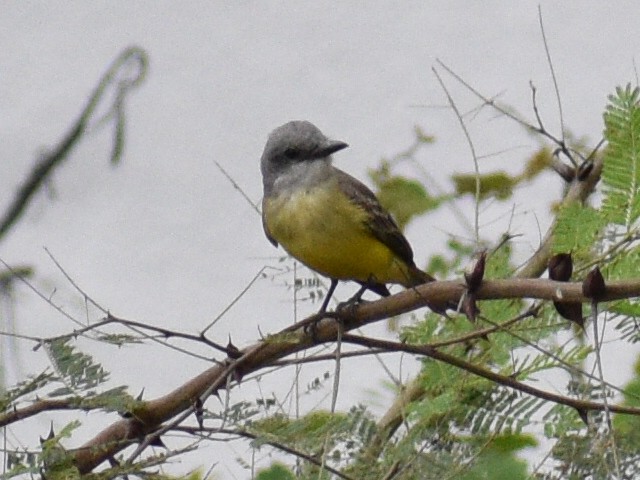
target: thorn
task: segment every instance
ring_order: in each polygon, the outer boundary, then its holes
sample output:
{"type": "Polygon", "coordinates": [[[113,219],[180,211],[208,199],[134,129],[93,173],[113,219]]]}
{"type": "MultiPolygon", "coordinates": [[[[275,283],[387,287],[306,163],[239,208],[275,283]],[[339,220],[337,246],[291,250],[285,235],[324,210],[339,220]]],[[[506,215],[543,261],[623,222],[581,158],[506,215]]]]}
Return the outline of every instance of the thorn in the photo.
{"type": "Polygon", "coordinates": [[[555,161],[552,162],[552,167],[555,172],[559,174],[562,179],[566,182],[569,183],[573,181],[576,175],[575,169],[573,167],[566,164],[555,158],[555,161]]]}
{"type": "Polygon", "coordinates": [[[594,165],[592,161],[584,161],[578,168],[577,175],[577,179],[580,181],[584,181],[588,178],[590,174],[593,169],[594,165]]]}
{"type": "Polygon", "coordinates": [[[151,446],[159,447],[167,449],[166,445],[163,442],[160,436],[155,436],[155,434],[149,444],[151,446]]]}
{"type": "Polygon", "coordinates": [[[476,291],[480,286],[484,277],[486,260],[486,249],[480,252],[477,252],[472,260],[465,269],[464,273],[464,277],[469,291],[472,292],[476,291]]]}
{"type": "MultiPolygon", "coordinates": [[[[551,257],[548,262],[549,278],[556,281],[566,282],[571,279],[573,267],[571,254],[567,253],[560,253],[551,257]]],[[[553,304],[557,312],[564,318],[576,324],[584,331],[584,319],[582,313],[582,303],[576,302],[566,302],[554,301],[553,304]]]]}
{"type": "Polygon", "coordinates": [[[234,380],[239,384],[241,383],[243,376],[242,372],[238,371],[238,369],[234,369],[232,373],[233,377],[234,380]]]}
{"type": "Polygon", "coordinates": [[[137,401],[142,401],[144,392],[144,388],[142,388],[142,389],[136,398],[137,401]]]}
{"type": "Polygon", "coordinates": [[[580,418],[585,424],[587,426],[589,426],[588,414],[588,410],[581,408],[576,407],[576,410],[580,418]]]}
{"type": "Polygon", "coordinates": [[[50,430],[48,436],[45,438],[40,437],[40,443],[41,445],[45,443],[45,442],[54,438],[55,438],[55,434],[53,426],[53,422],[51,422],[50,426],[50,430]]]}
{"type": "Polygon", "coordinates": [[[606,288],[605,281],[599,269],[596,265],[587,275],[582,285],[582,291],[585,296],[590,298],[596,301],[604,296],[606,292],[606,288]]]}
{"type": "MultiPolygon", "coordinates": [[[[315,319],[307,325],[303,326],[303,333],[309,336],[313,345],[319,344],[320,342],[318,335],[318,325],[324,318],[315,319]]],[[[340,306],[338,306],[336,313],[341,314],[340,306]]]]}
{"type": "Polygon", "coordinates": [[[543,305],[542,303],[538,303],[531,305],[527,313],[529,315],[535,318],[538,317],[539,314],[542,309],[543,305]]]}
{"type": "Polygon", "coordinates": [[[556,281],[561,281],[565,282],[570,280],[572,273],[572,259],[571,254],[565,253],[560,253],[551,257],[548,262],[549,278],[556,281]]]}
{"type": "Polygon", "coordinates": [[[576,324],[584,331],[584,320],[581,303],[567,302],[560,302],[554,301],[553,304],[555,308],[559,315],[568,320],[576,324]]]}
{"type": "Polygon", "coordinates": [[[242,355],[241,351],[232,343],[230,335],[229,338],[228,343],[226,347],[226,352],[229,358],[233,360],[240,358],[242,355]]]}
{"type": "Polygon", "coordinates": [[[194,404],[193,409],[194,407],[194,413],[200,429],[203,429],[204,416],[203,405],[202,399],[199,397],[195,400],[194,404]]]}
{"type": "Polygon", "coordinates": [[[461,310],[472,323],[476,322],[479,311],[474,293],[468,292],[465,296],[462,303],[461,310]]]}

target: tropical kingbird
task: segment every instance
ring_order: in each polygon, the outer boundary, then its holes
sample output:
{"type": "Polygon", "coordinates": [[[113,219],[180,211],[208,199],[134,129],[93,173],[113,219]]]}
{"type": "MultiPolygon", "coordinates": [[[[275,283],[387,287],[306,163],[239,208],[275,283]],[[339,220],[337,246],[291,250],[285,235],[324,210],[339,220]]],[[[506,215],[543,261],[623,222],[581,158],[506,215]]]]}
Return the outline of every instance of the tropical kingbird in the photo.
{"type": "Polygon", "coordinates": [[[292,256],[311,269],[331,279],[331,285],[320,311],[324,312],[339,279],[356,281],[363,287],[354,298],[359,298],[366,288],[384,296],[389,296],[386,283],[399,284],[408,289],[435,279],[415,266],[411,247],[391,215],[380,204],[373,192],[357,179],[332,166],[332,154],[347,147],[346,143],[329,139],[312,123],[305,121],[291,121],[277,128],[270,134],[261,159],[264,193],[262,208],[262,217],[265,234],[274,246],[281,245],[292,256]]]}

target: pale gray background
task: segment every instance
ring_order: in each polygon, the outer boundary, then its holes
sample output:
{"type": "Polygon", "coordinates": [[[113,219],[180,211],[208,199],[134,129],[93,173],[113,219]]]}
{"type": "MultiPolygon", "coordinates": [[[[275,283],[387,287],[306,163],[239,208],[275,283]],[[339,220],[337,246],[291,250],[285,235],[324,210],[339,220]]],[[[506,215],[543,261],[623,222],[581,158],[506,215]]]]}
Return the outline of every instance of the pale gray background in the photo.
{"type": "MultiPolygon", "coordinates": [[[[265,264],[282,269],[278,252],[265,240],[258,216],[213,164],[218,161],[256,203],[261,197],[258,161],[269,130],[290,119],[310,119],[328,135],[349,142],[350,148],[336,155],[337,165],[368,182],[366,170],[411,144],[414,124],[437,137],[438,142],[420,155],[422,164],[446,190],[451,171],[472,171],[471,157],[455,116],[445,108],[446,99],[431,70],[438,57],[487,95],[497,95],[532,119],[529,80],[539,87],[539,103],[548,127],[557,133],[558,115],[538,22],[537,1],[295,2],[110,2],[3,2],[0,17],[0,138],[3,149],[0,167],[0,208],[5,207],[41,149],[54,145],[74,121],[102,73],[123,48],[135,44],[147,49],[151,63],[147,81],[127,100],[127,142],[120,167],[107,167],[111,132],[99,129],[84,141],[0,247],[0,257],[11,264],[35,265],[38,289],[82,319],[82,298],[71,290],[42,249],[46,245],[82,288],[117,315],[195,333],[211,321],[265,264]]],[[[640,12],[635,1],[540,2],[564,104],[566,127],[596,143],[602,131],[601,113],[607,97],[616,85],[634,82],[640,12]]],[[[203,369],[207,364],[164,349],[143,347],[116,349],[86,342],[83,346],[112,371],[113,385],[130,384],[134,393],[144,386],[147,399],[162,394],[203,369]]],[[[216,326],[213,335],[225,344],[229,333],[240,347],[281,328],[293,321],[292,292],[281,286],[293,278],[289,274],[259,281],[216,326]]],[[[560,183],[548,175],[534,187],[540,192],[517,200],[511,221],[511,204],[494,203],[481,213],[482,234],[493,241],[510,226],[510,232],[526,234],[517,241],[523,256],[531,252],[548,223],[548,200],[559,197],[560,183]]],[[[489,112],[472,121],[471,132],[479,155],[494,155],[482,161],[483,170],[501,166],[514,172],[538,141],[489,112]]],[[[384,376],[372,362],[344,364],[339,407],[365,400],[382,412],[392,395],[378,394],[384,376]]],[[[25,288],[19,289],[15,308],[16,330],[22,333],[43,336],[67,331],[72,325],[25,288]]],[[[444,213],[411,224],[407,232],[420,265],[451,233],[469,235],[444,213]]],[[[45,355],[24,348],[18,356],[5,354],[11,381],[46,365],[45,355]]],[[[216,444],[193,455],[175,471],[219,461],[228,452],[216,444]]],[[[48,429],[49,417],[33,420],[34,431],[8,434],[12,442],[32,443],[48,429]]],[[[618,382],[629,375],[635,351],[615,358],[608,378],[618,382]]],[[[478,105],[448,77],[447,82],[464,111],[478,105]]],[[[232,401],[257,396],[254,382],[246,382],[232,393],[232,401]]],[[[326,391],[302,399],[304,405],[327,408],[326,391]]],[[[78,435],[89,435],[112,419],[91,415],[92,426],[78,435]]],[[[225,478],[247,478],[231,461],[225,460],[225,478]]],[[[302,386],[333,366],[304,370],[302,386]]],[[[402,368],[391,362],[397,376],[416,368],[414,360],[405,358],[402,368]]],[[[245,442],[231,447],[235,454],[249,461],[250,451],[245,442]]],[[[298,306],[299,318],[318,307],[307,303],[298,306]]],[[[292,382],[289,370],[280,376],[281,391],[292,382]]],[[[370,328],[367,333],[384,334],[382,325],[370,328]]],[[[273,384],[262,385],[262,394],[270,396],[273,384]]],[[[339,291],[344,299],[354,290],[352,286],[339,291]]],[[[471,202],[461,204],[471,214],[471,202]]]]}

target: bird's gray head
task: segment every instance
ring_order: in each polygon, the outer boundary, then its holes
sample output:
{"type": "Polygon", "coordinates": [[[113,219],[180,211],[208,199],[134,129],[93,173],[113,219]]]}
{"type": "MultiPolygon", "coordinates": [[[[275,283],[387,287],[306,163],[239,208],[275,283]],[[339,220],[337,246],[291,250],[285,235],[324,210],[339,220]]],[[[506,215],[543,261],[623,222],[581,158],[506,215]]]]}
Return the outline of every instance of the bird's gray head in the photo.
{"type": "Polygon", "coordinates": [[[315,125],[307,121],[291,121],[272,131],[265,146],[261,161],[261,170],[265,180],[275,177],[280,173],[286,171],[294,165],[309,161],[324,159],[328,162],[331,154],[348,146],[345,142],[329,140],[315,125]]]}

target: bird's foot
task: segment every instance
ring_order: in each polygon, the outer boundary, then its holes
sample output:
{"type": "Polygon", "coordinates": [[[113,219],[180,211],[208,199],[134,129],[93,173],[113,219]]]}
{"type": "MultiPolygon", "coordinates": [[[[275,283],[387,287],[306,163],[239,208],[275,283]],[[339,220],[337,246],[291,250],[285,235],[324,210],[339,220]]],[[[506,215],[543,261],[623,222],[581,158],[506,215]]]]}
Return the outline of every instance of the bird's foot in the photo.
{"type": "Polygon", "coordinates": [[[340,302],[336,308],[336,313],[340,315],[341,314],[352,314],[354,309],[359,305],[369,303],[367,300],[363,300],[362,297],[364,293],[367,289],[367,287],[363,286],[351,298],[343,302],[340,302]]]}

